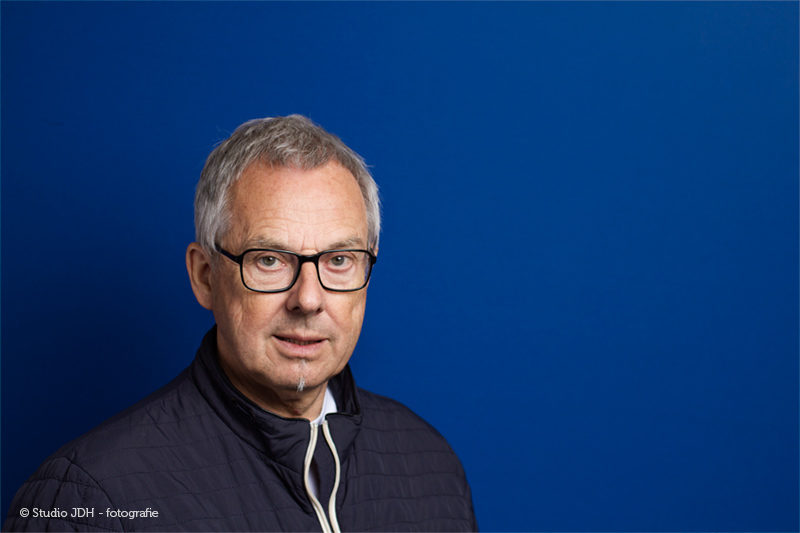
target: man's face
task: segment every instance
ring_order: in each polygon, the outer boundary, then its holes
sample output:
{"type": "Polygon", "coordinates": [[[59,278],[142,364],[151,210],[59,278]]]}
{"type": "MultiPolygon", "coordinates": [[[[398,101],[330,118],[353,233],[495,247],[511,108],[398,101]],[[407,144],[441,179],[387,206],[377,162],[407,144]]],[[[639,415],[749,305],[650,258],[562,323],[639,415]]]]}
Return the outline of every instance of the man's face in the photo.
{"type": "MultiPolygon", "coordinates": [[[[290,290],[279,293],[256,293],[243,286],[237,265],[220,255],[211,275],[212,307],[218,327],[217,337],[221,362],[232,381],[248,396],[258,398],[291,397],[301,391],[317,388],[342,370],[351,356],[360,333],[366,302],[366,288],[355,292],[340,293],[327,291],[320,286],[314,263],[305,263],[294,286],[290,290]]],[[[308,254],[336,248],[367,248],[367,225],[365,205],[358,185],[352,174],[338,163],[333,161],[311,170],[281,167],[275,168],[256,163],[248,167],[231,190],[231,226],[220,245],[236,255],[250,248],[273,248],[308,254]]]]}

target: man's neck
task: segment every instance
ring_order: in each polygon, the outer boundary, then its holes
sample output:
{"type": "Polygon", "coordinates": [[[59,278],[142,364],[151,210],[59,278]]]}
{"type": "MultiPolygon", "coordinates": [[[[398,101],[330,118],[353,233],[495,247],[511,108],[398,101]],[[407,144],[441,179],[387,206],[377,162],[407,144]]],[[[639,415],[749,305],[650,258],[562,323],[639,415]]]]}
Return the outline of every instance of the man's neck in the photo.
{"type": "Polygon", "coordinates": [[[281,394],[265,387],[239,380],[236,375],[227,368],[222,358],[220,358],[221,367],[235,388],[262,409],[285,418],[304,418],[310,421],[315,419],[320,415],[323,405],[327,381],[316,387],[306,388],[301,392],[297,391],[286,391],[281,394]]]}
{"type": "Polygon", "coordinates": [[[310,421],[316,419],[321,413],[324,401],[324,396],[327,384],[326,383],[314,389],[304,391],[301,397],[277,398],[277,401],[267,403],[248,396],[253,401],[261,408],[287,418],[304,418],[310,421]]]}

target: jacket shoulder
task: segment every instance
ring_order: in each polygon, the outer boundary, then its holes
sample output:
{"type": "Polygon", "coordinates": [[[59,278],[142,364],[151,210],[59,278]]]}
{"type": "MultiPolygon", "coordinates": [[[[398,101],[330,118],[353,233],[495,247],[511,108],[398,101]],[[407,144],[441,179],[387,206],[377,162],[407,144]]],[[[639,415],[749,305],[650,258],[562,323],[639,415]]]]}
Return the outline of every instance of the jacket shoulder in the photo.
{"type": "Polygon", "coordinates": [[[4,531],[76,530],[89,531],[121,530],[123,526],[119,518],[108,518],[98,513],[123,504],[124,495],[136,491],[136,487],[126,486],[137,474],[174,459],[175,447],[189,441],[210,438],[204,431],[214,425],[208,422],[211,409],[199,393],[187,369],[166,385],[78,438],[66,444],[45,460],[17,492],[9,508],[8,518],[3,527],[4,531]],[[71,516],[74,508],[94,508],[94,517],[71,516]],[[29,517],[19,516],[22,509],[28,509],[29,517]]]}
{"type": "Polygon", "coordinates": [[[9,509],[8,518],[3,526],[3,531],[123,531],[120,520],[98,514],[113,506],[108,496],[96,481],[83,469],[65,456],[54,455],[46,460],[18,491],[9,509]],[[93,516],[79,515],[74,509],[93,509],[93,516]]]}
{"type": "Polygon", "coordinates": [[[396,400],[367,391],[359,388],[359,392],[364,420],[364,429],[389,434],[402,440],[415,441],[419,442],[420,438],[426,445],[438,450],[454,453],[445,438],[429,423],[405,405],[396,400]]]}
{"type": "Polygon", "coordinates": [[[376,524],[359,523],[358,516],[353,516],[357,529],[394,530],[403,529],[476,531],[476,526],[470,488],[461,462],[447,441],[433,426],[400,402],[359,388],[362,417],[361,428],[354,453],[358,458],[349,479],[354,502],[354,515],[384,517],[376,524]],[[410,514],[399,522],[398,508],[410,510],[410,514]]]}
{"type": "Polygon", "coordinates": [[[155,448],[182,442],[192,438],[194,431],[187,435],[186,430],[192,428],[196,422],[212,413],[211,409],[203,399],[191,377],[187,368],[169,383],[144,398],[58,450],[52,457],[67,457],[87,470],[90,474],[103,477],[116,465],[125,464],[123,456],[137,450],[155,448]],[[115,460],[110,462],[104,459],[111,454],[115,454],[115,460]]]}

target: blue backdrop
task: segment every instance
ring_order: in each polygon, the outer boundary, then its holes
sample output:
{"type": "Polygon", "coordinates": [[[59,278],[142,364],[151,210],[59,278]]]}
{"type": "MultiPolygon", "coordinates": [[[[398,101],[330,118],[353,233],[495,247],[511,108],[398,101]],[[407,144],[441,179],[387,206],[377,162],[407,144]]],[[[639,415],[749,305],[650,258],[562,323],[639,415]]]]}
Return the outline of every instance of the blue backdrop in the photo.
{"type": "Polygon", "coordinates": [[[54,3],[2,3],[2,516],[15,491],[49,453],[165,383],[189,363],[212,317],[194,301],[184,268],[184,248],[193,239],[192,202],[195,183],[208,152],[245,119],[297,112],[309,115],[365,156],[381,188],[386,221],[363,333],[352,362],[359,385],[406,402],[444,433],[464,462],[483,530],[798,530],[798,3],[779,3],[54,3]]]}

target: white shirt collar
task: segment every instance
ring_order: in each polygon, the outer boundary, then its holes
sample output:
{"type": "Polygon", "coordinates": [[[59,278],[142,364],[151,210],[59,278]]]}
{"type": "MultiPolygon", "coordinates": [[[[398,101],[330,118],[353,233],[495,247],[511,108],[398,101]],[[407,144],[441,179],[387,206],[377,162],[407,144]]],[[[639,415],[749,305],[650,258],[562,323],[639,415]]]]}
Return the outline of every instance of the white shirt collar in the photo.
{"type": "Polygon", "coordinates": [[[324,394],[324,398],[322,408],[320,414],[316,419],[312,421],[312,424],[317,425],[321,424],[327,414],[331,413],[335,413],[337,411],[337,407],[335,399],[331,391],[329,386],[326,385],[326,389],[324,394]]]}

